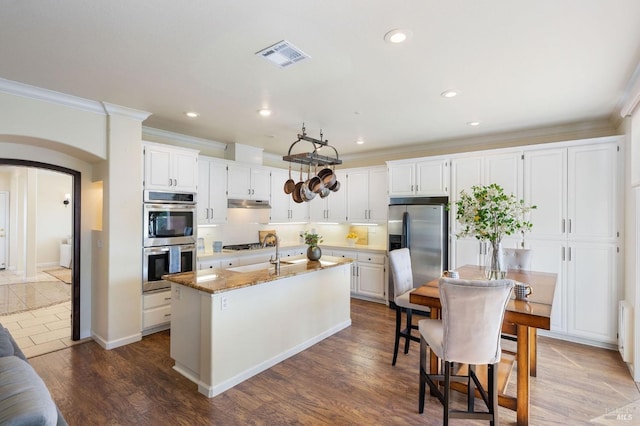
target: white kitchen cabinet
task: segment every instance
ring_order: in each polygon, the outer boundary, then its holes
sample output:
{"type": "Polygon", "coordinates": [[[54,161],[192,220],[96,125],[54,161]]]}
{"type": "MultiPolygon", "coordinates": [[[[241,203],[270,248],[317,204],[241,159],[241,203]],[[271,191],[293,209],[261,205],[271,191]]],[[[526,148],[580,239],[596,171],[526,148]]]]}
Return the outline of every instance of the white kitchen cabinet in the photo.
{"type": "Polygon", "coordinates": [[[394,161],[388,162],[388,179],[389,197],[408,196],[447,196],[449,193],[450,173],[449,166],[449,159],[422,159],[424,160],[402,161],[394,161]]]}
{"type": "Polygon", "coordinates": [[[289,174],[287,170],[279,169],[271,169],[271,189],[270,187],[271,201],[270,222],[305,222],[309,220],[309,203],[296,203],[293,199],[291,195],[284,192],[284,184],[289,178],[289,174]]]}
{"type": "Polygon", "coordinates": [[[227,185],[227,175],[226,162],[202,156],[199,159],[198,174],[199,172],[198,187],[197,216],[199,226],[200,225],[225,223],[227,218],[227,197],[226,193],[227,185]]]}
{"type": "Polygon", "coordinates": [[[353,297],[374,301],[381,303],[386,303],[387,274],[386,273],[386,255],[363,252],[344,250],[331,250],[331,255],[336,257],[351,258],[354,262],[351,267],[351,292],[353,297]]]}
{"type": "Polygon", "coordinates": [[[532,250],[532,270],[557,273],[557,279],[551,318],[551,334],[560,337],[568,337],[585,343],[612,344],[616,343],[617,299],[617,287],[619,264],[619,257],[617,245],[611,243],[575,242],[566,242],[551,240],[527,239],[524,245],[532,250]]]}
{"type": "Polygon", "coordinates": [[[220,268],[221,266],[221,261],[219,260],[198,260],[197,263],[197,268],[198,270],[205,269],[220,268]]]}
{"type": "Polygon", "coordinates": [[[171,293],[170,289],[165,291],[157,292],[143,294],[142,325],[143,323],[143,334],[148,334],[165,329],[169,328],[171,317],[171,293]]]}
{"type": "Polygon", "coordinates": [[[370,168],[363,168],[351,169],[347,171],[347,210],[349,222],[386,222],[387,218],[388,204],[389,199],[387,189],[387,171],[385,167],[372,167],[370,168]]]}
{"type": "Polygon", "coordinates": [[[341,182],[341,188],[336,192],[331,192],[327,197],[323,198],[317,196],[309,203],[309,211],[310,221],[321,223],[345,223],[347,220],[347,188],[346,181],[340,181],[339,175],[337,180],[341,182]]]}
{"type": "Polygon", "coordinates": [[[530,234],[532,238],[568,239],[588,241],[614,241],[617,236],[617,185],[618,167],[617,142],[561,148],[525,152],[525,203],[538,206],[531,213],[531,220],[534,225],[530,234]]]}
{"type": "Polygon", "coordinates": [[[196,192],[198,181],[198,152],[199,151],[146,142],[143,143],[144,163],[144,188],[154,190],[173,191],[196,192]]]}
{"type": "MultiPolygon", "coordinates": [[[[483,155],[478,155],[455,158],[451,161],[451,200],[450,214],[451,244],[450,268],[456,268],[468,264],[484,266],[484,259],[486,255],[486,243],[482,243],[473,237],[456,238],[460,230],[460,226],[456,219],[457,209],[455,204],[459,199],[461,191],[471,191],[472,186],[496,183],[503,187],[506,194],[514,194],[518,199],[522,199],[523,166],[522,168],[522,152],[517,151],[513,152],[487,153],[483,155]]],[[[517,248],[519,236],[515,235],[504,239],[503,248],[517,248]]]]}
{"type": "Polygon", "coordinates": [[[552,333],[585,343],[612,344],[616,342],[617,300],[620,263],[618,249],[619,186],[623,167],[616,139],[605,142],[529,151],[525,152],[524,175],[524,202],[538,206],[531,214],[532,231],[525,235],[525,245],[532,249],[532,268],[539,271],[557,273],[558,279],[552,314],[552,333]]]}
{"type": "Polygon", "coordinates": [[[227,166],[227,192],[228,198],[235,199],[245,199],[268,200],[270,196],[271,183],[270,178],[270,170],[264,167],[240,163],[233,163],[229,162],[227,166]]]}
{"type": "Polygon", "coordinates": [[[364,296],[368,298],[376,299],[377,301],[386,302],[386,281],[387,277],[386,270],[386,255],[357,252],[357,262],[355,270],[356,276],[356,294],[359,296],[364,296]]]}

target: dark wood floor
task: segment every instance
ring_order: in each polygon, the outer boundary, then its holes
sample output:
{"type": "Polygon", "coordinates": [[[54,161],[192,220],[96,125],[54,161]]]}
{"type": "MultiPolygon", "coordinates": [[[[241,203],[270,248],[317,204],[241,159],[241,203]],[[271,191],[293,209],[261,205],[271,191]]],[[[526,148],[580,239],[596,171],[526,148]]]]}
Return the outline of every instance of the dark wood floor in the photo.
{"type": "MultiPolygon", "coordinates": [[[[441,424],[442,410],[437,400],[428,397],[423,416],[417,413],[419,347],[414,342],[408,355],[400,355],[395,367],[391,366],[394,323],[394,312],[382,305],[352,299],[352,326],[216,397],[210,399],[198,393],[195,385],[172,369],[173,362],[169,356],[169,332],[158,333],[144,338],[141,342],[108,351],[91,342],[30,359],[31,364],[47,384],[54,399],[70,425],[209,425],[296,425],[375,425],[441,424]]],[[[540,337],[538,377],[532,379],[531,425],[563,424],[570,425],[581,424],[640,398],[640,394],[617,352],[540,337]]],[[[501,424],[515,424],[515,413],[500,407],[501,424]]],[[[477,424],[466,421],[451,424],[477,424]]],[[[512,382],[510,391],[516,390],[512,382]]]]}

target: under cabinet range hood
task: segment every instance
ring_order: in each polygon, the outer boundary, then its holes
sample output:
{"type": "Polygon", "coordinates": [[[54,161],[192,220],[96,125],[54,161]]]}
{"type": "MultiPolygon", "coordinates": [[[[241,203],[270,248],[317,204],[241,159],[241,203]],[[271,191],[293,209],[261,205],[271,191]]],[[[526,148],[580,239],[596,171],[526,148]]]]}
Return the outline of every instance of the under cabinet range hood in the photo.
{"type": "Polygon", "coordinates": [[[270,209],[271,207],[268,200],[256,200],[234,199],[228,199],[228,208],[233,208],[256,209],[270,209]]]}

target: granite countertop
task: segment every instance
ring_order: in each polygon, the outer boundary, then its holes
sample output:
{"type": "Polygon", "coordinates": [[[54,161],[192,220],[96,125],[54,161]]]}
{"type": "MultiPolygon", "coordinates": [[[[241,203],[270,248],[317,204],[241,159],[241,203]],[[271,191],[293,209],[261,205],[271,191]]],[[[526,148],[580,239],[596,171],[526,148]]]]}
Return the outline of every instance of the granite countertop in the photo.
{"type": "Polygon", "coordinates": [[[318,261],[310,261],[304,256],[296,256],[284,260],[281,264],[280,274],[275,274],[275,267],[267,262],[252,265],[248,265],[225,269],[205,269],[196,271],[165,275],[161,277],[167,281],[179,284],[205,292],[214,294],[268,282],[297,275],[304,274],[352,263],[351,259],[329,256],[324,256],[318,261]]]}

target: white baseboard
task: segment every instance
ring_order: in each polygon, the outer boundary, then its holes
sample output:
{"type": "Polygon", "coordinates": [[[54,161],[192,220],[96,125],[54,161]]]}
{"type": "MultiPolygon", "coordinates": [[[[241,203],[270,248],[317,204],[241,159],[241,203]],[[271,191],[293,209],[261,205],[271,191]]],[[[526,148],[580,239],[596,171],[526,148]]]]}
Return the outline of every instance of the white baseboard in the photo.
{"type": "Polygon", "coordinates": [[[91,336],[101,347],[108,350],[134,343],[142,340],[142,333],[136,333],[130,336],[124,337],[116,340],[110,341],[105,339],[101,336],[92,331],[91,336]]]}

